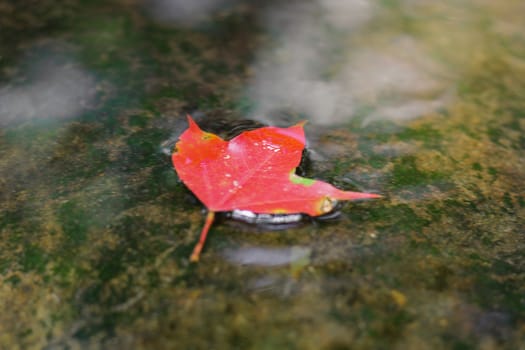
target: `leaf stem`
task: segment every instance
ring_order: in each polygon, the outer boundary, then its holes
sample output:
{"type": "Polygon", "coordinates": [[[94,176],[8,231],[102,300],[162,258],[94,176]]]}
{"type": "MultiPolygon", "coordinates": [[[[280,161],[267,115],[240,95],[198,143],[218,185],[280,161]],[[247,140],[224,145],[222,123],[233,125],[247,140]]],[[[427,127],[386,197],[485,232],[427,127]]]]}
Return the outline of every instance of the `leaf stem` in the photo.
{"type": "Polygon", "coordinates": [[[203,248],[204,244],[206,240],[207,234],[214,220],[215,212],[213,211],[208,211],[203,229],[202,229],[199,241],[194,248],[194,249],[190,257],[190,261],[193,262],[198,262],[199,260],[200,254],[203,248]]]}

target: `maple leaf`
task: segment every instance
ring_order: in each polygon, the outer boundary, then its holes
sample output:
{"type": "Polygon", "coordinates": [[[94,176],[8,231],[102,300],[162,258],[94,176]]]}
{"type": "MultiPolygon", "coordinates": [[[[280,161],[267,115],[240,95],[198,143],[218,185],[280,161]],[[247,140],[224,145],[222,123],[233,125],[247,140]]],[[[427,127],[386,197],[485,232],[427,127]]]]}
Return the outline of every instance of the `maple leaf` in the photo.
{"type": "Polygon", "coordinates": [[[246,210],[262,214],[276,214],[299,213],[317,216],[325,214],[333,210],[338,200],[352,200],[382,197],[376,194],[342,191],[327,183],[298,176],[294,171],[300,162],[305,143],[303,123],[286,128],[282,128],[270,126],[244,132],[229,141],[224,140],[215,134],[203,131],[188,114],[189,127],[180,136],[172,156],[172,162],[179,177],[208,209],[208,214],[199,240],[190,258],[191,262],[198,260],[216,211],[246,210]]]}

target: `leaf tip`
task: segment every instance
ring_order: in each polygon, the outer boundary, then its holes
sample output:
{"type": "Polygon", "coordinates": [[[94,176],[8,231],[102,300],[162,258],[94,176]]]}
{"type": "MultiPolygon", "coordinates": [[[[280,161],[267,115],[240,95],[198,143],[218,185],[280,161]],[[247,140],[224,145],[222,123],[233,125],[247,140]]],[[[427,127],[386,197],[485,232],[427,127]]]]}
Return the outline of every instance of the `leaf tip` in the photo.
{"type": "Polygon", "coordinates": [[[191,116],[192,115],[188,114],[186,115],[189,126],[189,129],[194,130],[200,130],[200,128],[191,116]]]}

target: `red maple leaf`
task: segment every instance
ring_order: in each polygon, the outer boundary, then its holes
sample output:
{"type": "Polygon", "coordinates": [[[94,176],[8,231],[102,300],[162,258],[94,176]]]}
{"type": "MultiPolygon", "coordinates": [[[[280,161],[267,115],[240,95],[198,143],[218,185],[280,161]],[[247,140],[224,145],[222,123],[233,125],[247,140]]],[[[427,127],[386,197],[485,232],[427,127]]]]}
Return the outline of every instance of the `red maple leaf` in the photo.
{"type": "Polygon", "coordinates": [[[375,194],[342,191],[325,182],[301,177],[295,174],[295,168],[299,165],[305,144],[303,123],[287,128],[282,128],[270,126],[244,132],[229,141],[225,141],[217,135],[201,130],[192,118],[188,116],[189,128],[182,133],[172,156],[172,162],[181,180],[199,199],[208,208],[208,215],[200,239],[191,256],[190,261],[198,261],[208,231],[213,221],[215,211],[247,210],[257,213],[277,214],[301,213],[316,217],[332,211],[337,200],[351,200],[381,197],[375,194]]]}

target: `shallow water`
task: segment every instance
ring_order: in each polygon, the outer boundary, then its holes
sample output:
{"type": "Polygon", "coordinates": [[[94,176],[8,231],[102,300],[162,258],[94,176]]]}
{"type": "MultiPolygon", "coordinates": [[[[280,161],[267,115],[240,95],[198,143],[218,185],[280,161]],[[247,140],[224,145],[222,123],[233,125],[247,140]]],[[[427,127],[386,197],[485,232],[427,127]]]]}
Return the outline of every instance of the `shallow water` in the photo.
{"type": "Polygon", "coordinates": [[[409,0],[277,2],[257,6],[245,1],[147,1],[132,0],[43,2],[37,7],[25,2],[0,2],[0,348],[116,348],[393,349],[521,349],[525,343],[525,81],[525,7],[522,1],[451,1],[441,5],[409,0]],[[304,175],[328,181],[343,189],[382,193],[383,200],[346,204],[336,222],[312,222],[276,232],[221,222],[213,226],[199,265],[187,261],[204,220],[203,208],[178,180],[169,160],[169,146],[186,127],[186,112],[213,131],[232,132],[227,126],[245,119],[283,126],[305,119],[310,161],[304,175]]]}

